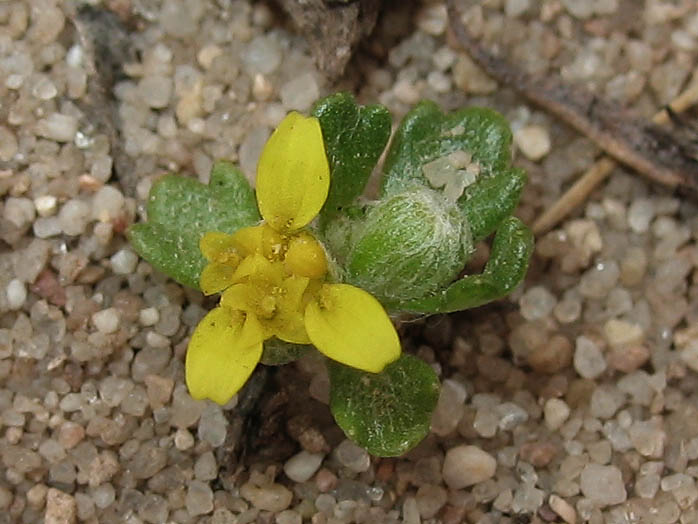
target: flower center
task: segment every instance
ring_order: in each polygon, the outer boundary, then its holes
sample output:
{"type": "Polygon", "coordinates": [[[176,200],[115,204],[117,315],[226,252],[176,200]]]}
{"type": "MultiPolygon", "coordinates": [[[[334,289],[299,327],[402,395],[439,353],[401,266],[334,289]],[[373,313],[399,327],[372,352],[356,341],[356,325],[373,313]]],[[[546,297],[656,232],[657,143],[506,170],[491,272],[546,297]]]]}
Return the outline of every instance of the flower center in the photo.
{"type": "Polygon", "coordinates": [[[277,300],[275,296],[270,295],[266,295],[262,297],[257,306],[257,314],[260,318],[269,319],[273,318],[277,308],[277,300]]]}

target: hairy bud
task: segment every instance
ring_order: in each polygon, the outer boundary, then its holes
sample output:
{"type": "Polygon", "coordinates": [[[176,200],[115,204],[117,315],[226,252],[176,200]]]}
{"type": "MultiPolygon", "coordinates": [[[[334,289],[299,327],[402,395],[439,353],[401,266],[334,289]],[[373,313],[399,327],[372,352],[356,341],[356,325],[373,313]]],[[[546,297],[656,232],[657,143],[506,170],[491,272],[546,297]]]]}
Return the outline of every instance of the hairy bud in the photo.
{"type": "Polygon", "coordinates": [[[368,291],[384,303],[399,306],[399,302],[421,298],[440,290],[454,279],[463,268],[473,249],[469,227],[457,206],[443,197],[441,193],[427,188],[414,188],[384,200],[368,210],[364,218],[354,225],[344,267],[346,281],[368,291]]]}

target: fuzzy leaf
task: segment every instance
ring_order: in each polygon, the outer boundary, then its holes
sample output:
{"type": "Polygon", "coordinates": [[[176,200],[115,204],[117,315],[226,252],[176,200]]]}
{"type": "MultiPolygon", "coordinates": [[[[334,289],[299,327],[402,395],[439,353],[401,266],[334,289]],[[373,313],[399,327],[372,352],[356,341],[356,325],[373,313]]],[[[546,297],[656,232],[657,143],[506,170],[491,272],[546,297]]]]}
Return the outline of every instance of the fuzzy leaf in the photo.
{"type": "Polygon", "coordinates": [[[497,231],[493,242],[489,260],[482,274],[468,275],[453,283],[443,292],[427,298],[402,304],[403,310],[415,313],[445,313],[459,311],[479,306],[505,296],[513,290],[524,278],[533,248],[533,236],[528,227],[515,217],[509,217],[502,224],[497,231]]]}
{"type": "Polygon", "coordinates": [[[330,361],[329,366],[331,387],[330,394],[330,407],[336,421],[348,437],[373,455],[385,457],[402,455],[419,443],[429,432],[432,413],[436,405],[439,393],[439,383],[435,373],[429,365],[414,356],[403,354],[398,360],[388,365],[381,373],[375,374],[365,372],[330,361]]]}
{"type": "Polygon", "coordinates": [[[406,115],[396,133],[386,158],[382,186],[382,195],[394,195],[414,185],[430,185],[424,175],[424,165],[459,151],[472,155],[472,161],[479,166],[479,175],[474,183],[465,188],[457,202],[470,222],[471,234],[476,242],[493,232],[501,221],[512,212],[518,201],[526,177],[522,170],[510,168],[512,135],[508,124],[502,115],[488,108],[469,107],[450,113],[442,113],[436,104],[426,101],[419,104],[406,115]]]}
{"type": "Polygon", "coordinates": [[[321,213],[324,219],[332,218],[344,207],[348,205],[362,193],[369,177],[388,141],[391,130],[391,116],[387,109],[380,105],[361,106],[357,105],[352,95],[347,93],[337,93],[321,100],[314,106],[312,114],[319,119],[330,165],[331,178],[329,195],[321,213]]]}
{"type": "Polygon", "coordinates": [[[252,225],[260,220],[253,191],[242,173],[231,162],[219,161],[214,165],[208,186],[188,177],[173,175],[166,175],[156,182],[151,190],[147,207],[148,213],[148,222],[133,225],[128,231],[128,237],[135,250],[156,268],[183,285],[198,289],[200,274],[206,262],[199,250],[199,241],[204,232],[213,231],[232,233],[243,227],[252,225]]]}

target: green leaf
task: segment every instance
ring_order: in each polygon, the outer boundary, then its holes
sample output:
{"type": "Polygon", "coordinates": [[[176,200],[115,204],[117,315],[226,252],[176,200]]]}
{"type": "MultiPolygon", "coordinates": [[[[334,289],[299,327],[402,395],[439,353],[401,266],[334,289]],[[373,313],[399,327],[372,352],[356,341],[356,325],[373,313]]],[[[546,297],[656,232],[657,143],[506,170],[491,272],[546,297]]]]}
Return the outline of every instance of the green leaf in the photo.
{"type": "Polygon", "coordinates": [[[385,199],[368,210],[364,219],[356,229],[346,258],[344,278],[346,282],[366,290],[389,308],[395,303],[424,297],[443,289],[459,275],[473,250],[469,230],[462,214],[456,206],[442,198],[441,194],[431,189],[417,188],[385,199]]]}
{"type": "Polygon", "coordinates": [[[347,93],[337,93],[321,100],[314,106],[312,114],[319,119],[325,143],[325,147],[330,166],[331,180],[328,198],[321,212],[322,219],[330,219],[362,193],[369,177],[388,141],[391,130],[391,116],[387,109],[380,105],[361,106],[357,105],[352,95],[347,93]]]}
{"type": "Polygon", "coordinates": [[[421,186],[430,185],[423,173],[424,165],[458,151],[463,151],[472,155],[472,160],[479,165],[480,171],[476,182],[467,187],[458,201],[468,218],[472,220],[471,231],[476,242],[494,230],[499,222],[513,210],[518,200],[525,177],[522,171],[510,168],[512,135],[507,121],[499,113],[487,108],[469,107],[447,114],[442,113],[436,104],[426,101],[417,105],[406,115],[396,133],[386,158],[382,186],[382,195],[393,195],[415,185],[421,186]]]}
{"type": "Polygon", "coordinates": [[[213,166],[208,187],[191,178],[174,175],[166,175],[156,182],[151,190],[147,207],[148,222],[133,225],[128,231],[128,237],[136,252],[156,268],[183,285],[198,289],[199,276],[206,262],[199,250],[198,244],[201,236],[207,231],[217,231],[232,233],[241,228],[252,225],[260,220],[254,193],[244,176],[232,163],[220,161],[213,166]]]}
{"type": "Polygon", "coordinates": [[[509,168],[489,178],[484,179],[466,189],[466,199],[461,202],[461,208],[470,228],[474,244],[492,234],[504,219],[513,213],[518,203],[523,188],[527,179],[526,173],[522,169],[516,168],[509,168]]]}
{"type": "Polygon", "coordinates": [[[439,392],[439,381],[434,371],[428,364],[413,356],[403,354],[398,360],[390,364],[379,374],[368,373],[330,361],[329,366],[331,387],[330,394],[330,407],[336,421],[348,437],[373,455],[385,457],[402,455],[418,444],[429,432],[432,413],[437,403],[439,392]]]}
{"type": "Polygon", "coordinates": [[[431,297],[402,304],[404,310],[416,313],[447,313],[473,308],[503,297],[512,291],[524,279],[533,247],[533,234],[517,217],[509,217],[500,226],[494,238],[489,260],[482,274],[466,276],[450,285],[445,291],[431,297]]]}

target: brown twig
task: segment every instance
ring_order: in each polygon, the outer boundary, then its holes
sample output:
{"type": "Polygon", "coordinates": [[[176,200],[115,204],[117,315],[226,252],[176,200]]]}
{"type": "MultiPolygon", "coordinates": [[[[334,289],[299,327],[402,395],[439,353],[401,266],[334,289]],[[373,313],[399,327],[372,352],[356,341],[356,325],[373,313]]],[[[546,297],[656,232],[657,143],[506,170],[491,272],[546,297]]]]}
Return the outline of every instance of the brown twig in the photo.
{"type": "MultiPolygon", "coordinates": [[[[673,188],[680,188],[698,195],[698,160],[690,155],[684,146],[666,131],[653,124],[634,117],[621,108],[581,88],[565,84],[556,76],[540,76],[527,73],[519,67],[494,54],[481,45],[470,33],[461,19],[462,13],[455,5],[455,0],[447,0],[450,25],[459,43],[486,72],[501,83],[511,86],[529,100],[554,114],[585,135],[616,160],[633,168],[652,180],[673,188]]],[[[468,0],[459,2],[469,7],[476,5],[478,0],[468,0]]]]}
{"type": "MultiPolygon", "coordinates": [[[[533,233],[538,235],[546,232],[556,225],[584,201],[589,195],[612,171],[617,166],[616,162],[608,157],[604,156],[593,164],[553,205],[545,210],[532,226],[533,233]]],[[[698,84],[690,87],[669,104],[669,109],[676,113],[681,113],[690,107],[698,101],[698,84]]],[[[670,119],[667,109],[663,109],[654,115],[653,122],[659,125],[668,123],[670,119]]]]}

